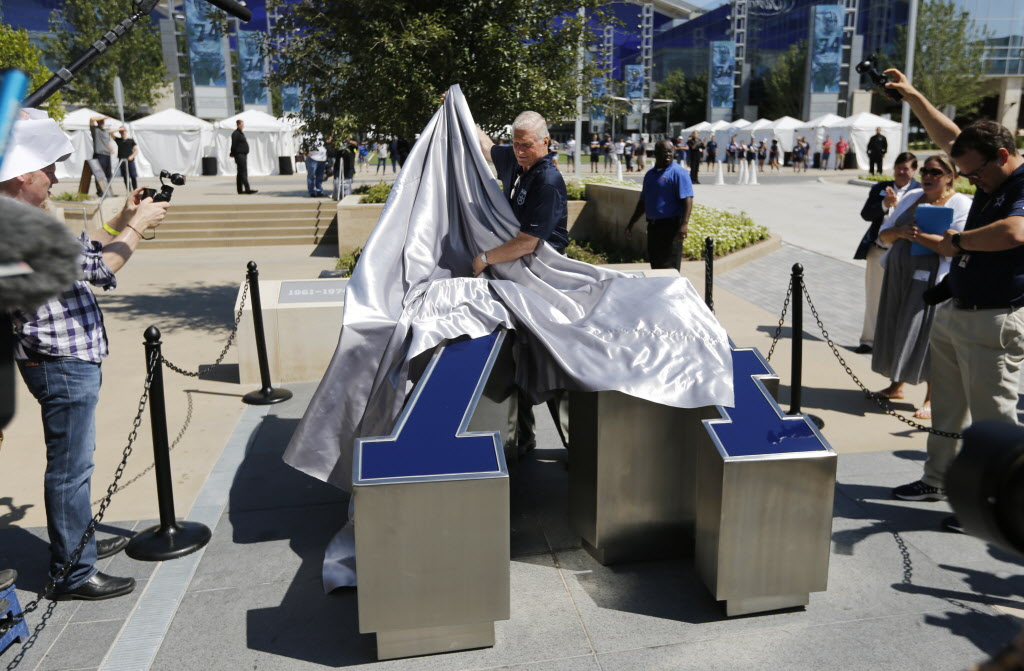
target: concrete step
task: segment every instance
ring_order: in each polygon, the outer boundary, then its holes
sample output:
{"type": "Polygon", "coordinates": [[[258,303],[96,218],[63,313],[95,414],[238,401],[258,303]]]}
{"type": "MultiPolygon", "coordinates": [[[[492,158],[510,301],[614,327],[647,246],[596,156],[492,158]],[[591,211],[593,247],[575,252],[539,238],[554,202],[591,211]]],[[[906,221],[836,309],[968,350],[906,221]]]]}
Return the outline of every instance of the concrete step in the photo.
{"type": "Polygon", "coordinates": [[[323,226],[329,224],[333,218],[333,213],[331,216],[275,217],[260,218],[260,217],[234,219],[204,218],[194,218],[173,216],[168,216],[160,226],[164,227],[215,228],[254,227],[271,226],[314,226],[319,225],[323,226]]]}
{"type": "Polygon", "coordinates": [[[144,249],[170,249],[224,247],[255,246],[298,245],[320,244],[337,245],[336,238],[317,238],[311,235],[292,235],[288,236],[265,237],[209,238],[180,238],[180,239],[160,237],[154,240],[144,242],[144,249]]]}
{"type": "Polygon", "coordinates": [[[227,212],[219,212],[204,210],[179,210],[175,207],[168,211],[167,219],[196,221],[195,220],[230,221],[258,219],[272,219],[276,218],[289,219],[302,219],[309,220],[319,218],[331,218],[337,213],[335,208],[319,210],[271,209],[250,209],[227,212]]]}
{"type": "MultiPolygon", "coordinates": [[[[317,228],[312,226],[292,227],[277,227],[244,228],[240,227],[188,228],[173,228],[165,229],[161,227],[157,232],[157,239],[164,237],[177,239],[188,238],[209,238],[220,239],[281,237],[287,237],[299,235],[313,236],[317,234],[317,228]]],[[[322,233],[328,228],[324,226],[318,230],[322,233]]]]}
{"type": "Polygon", "coordinates": [[[273,211],[277,210],[298,211],[317,211],[321,209],[334,209],[337,204],[327,198],[321,199],[298,200],[280,203],[276,202],[258,202],[233,204],[221,203],[206,203],[190,205],[173,205],[172,210],[179,212],[202,212],[225,213],[251,211],[273,211]]]}

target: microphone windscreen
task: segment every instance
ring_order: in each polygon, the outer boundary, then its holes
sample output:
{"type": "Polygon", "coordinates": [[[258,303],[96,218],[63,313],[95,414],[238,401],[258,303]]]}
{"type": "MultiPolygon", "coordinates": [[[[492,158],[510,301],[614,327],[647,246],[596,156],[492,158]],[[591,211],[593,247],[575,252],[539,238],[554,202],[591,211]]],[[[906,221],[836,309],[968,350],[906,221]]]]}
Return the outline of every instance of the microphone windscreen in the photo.
{"type": "Polygon", "coordinates": [[[26,263],[33,272],[0,278],[0,310],[21,309],[30,311],[69,288],[82,274],[79,258],[83,248],[63,224],[43,210],[5,197],[0,197],[0,237],[4,242],[0,247],[0,264],[26,263]]]}

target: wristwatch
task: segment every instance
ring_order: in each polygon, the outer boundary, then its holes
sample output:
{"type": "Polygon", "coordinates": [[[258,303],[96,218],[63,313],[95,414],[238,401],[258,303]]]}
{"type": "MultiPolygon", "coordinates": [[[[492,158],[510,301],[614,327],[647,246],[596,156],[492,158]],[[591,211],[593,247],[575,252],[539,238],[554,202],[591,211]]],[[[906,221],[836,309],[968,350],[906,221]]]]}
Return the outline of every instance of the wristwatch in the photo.
{"type": "Polygon", "coordinates": [[[961,233],[958,232],[952,235],[950,240],[953,246],[961,253],[968,253],[961,245],[961,233]]]}

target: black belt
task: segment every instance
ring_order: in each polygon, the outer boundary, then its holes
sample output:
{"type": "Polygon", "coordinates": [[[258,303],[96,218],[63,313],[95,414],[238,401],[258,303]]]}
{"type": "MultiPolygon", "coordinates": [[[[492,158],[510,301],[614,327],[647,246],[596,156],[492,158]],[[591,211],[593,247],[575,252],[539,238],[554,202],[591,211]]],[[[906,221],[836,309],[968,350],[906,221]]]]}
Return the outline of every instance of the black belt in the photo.
{"type": "Polygon", "coordinates": [[[1004,309],[1009,310],[1013,310],[1017,307],[1008,303],[994,304],[973,304],[963,300],[955,298],[953,298],[953,304],[956,309],[976,311],[979,310],[1000,310],[1004,309]]]}

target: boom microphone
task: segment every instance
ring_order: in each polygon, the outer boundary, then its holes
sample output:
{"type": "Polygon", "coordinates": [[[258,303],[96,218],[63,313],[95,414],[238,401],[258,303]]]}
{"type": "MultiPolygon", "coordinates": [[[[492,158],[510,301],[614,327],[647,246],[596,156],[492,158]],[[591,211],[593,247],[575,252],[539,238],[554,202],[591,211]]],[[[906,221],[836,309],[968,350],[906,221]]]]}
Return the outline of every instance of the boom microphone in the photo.
{"type": "Polygon", "coordinates": [[[252,19],[252,12],[243,5],[231,0],[205,0],[209,3],[223,10],[228,14],[241,20],[247,22],[252,19]]]}
{"type": "Polygon", "coordinates": [[[71,286],[82,275],[78,259],[82,251],[81,244],[71,235],[65,226],[43,210],[6,197],[0,197],[0,238],[5,241],[0,247],[0,310],[20,309],[32,310],[71,286]]]}

